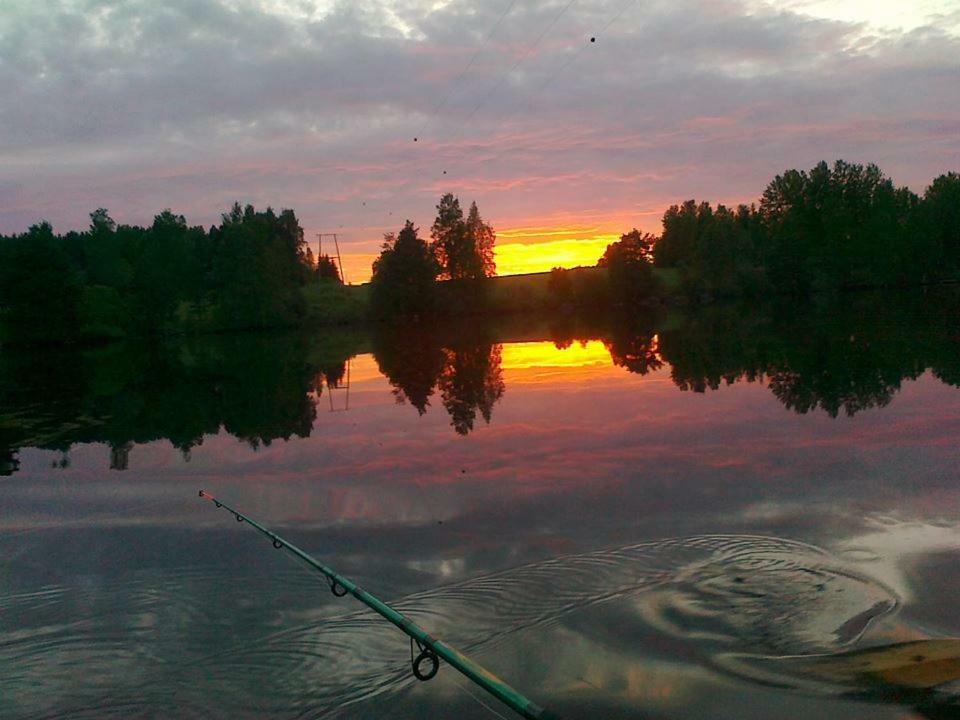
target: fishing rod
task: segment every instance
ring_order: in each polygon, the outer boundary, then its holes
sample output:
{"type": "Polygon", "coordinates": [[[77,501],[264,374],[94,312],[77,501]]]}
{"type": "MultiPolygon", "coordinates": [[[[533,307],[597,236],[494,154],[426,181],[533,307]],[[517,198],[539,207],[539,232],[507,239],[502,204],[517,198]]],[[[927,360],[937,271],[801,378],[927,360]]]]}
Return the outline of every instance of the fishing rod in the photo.
{"type": "Polygon", "coordinates": [[[230,507],[201,489],[198,497],[209,499],[218,508],[223,508],[234,515],[237,522],[246,522],[271,540],[274,548],[281,550],[285,548],[326,577],[334,596],[341,597],[349,594],[393,624],[410,638],[412,674],[419,680],[426,681],[431,679],[439,672],[440,658],[523,717],[532,720],[558,720],[557,716],[541,707],[480,665],[447,644],[431,635],[407,617],[351,581],[318,561],[310,555],[249,517],[230,507]],[[413,653],[414,643],[420,652],[415,658],[413,653]],[[430,663],[425,670],[424,663],[430,663]]]}

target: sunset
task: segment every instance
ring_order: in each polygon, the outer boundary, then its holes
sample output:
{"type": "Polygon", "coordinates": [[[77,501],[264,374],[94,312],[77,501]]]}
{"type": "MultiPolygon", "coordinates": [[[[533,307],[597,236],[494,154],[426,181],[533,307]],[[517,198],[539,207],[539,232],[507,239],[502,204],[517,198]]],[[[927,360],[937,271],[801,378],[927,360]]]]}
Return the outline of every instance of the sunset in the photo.
{"type": "Polygon", "coordinates": [[[0,712],[2,720],[220,719],[509,720],[958,720],[960,711],[960,171],[960,0],[5,0],[0,6],[0,712]]]}
{"type": "Polygon", "coordinates": [[[497,233],[497,273],[529,272],[594,263],[608,241],[635,227],[658,235],[665,208],[690,197],[733,205],[756,200],[773,174],[827,157],[878,163],[893,179],[917,192],[960,157],[960,86],[955,59],[960,52],[960,14],[949,0],[903,4],[806,0],[777,4],[750,0],[699,4],[621,0],[586,2],[249,2],[118,3],[59,2],[13,2],[0,13],[8,82],[0,127],[0,232],[20,232],[44,218],[59,232],[84,229],[91,210],[105,206],[118,223],[145,224],[167,206],[193,224],[211,225],[235,202],[294,209],[315,249],[317,233],[339,232],[347,280],[365,282],[385,232],[398,232],[406,219],[428,230],[439,196],[451,191],[466,205],[475,200],[497,233]],[[77,41],[62,43],[61,28],[77,41]]]}

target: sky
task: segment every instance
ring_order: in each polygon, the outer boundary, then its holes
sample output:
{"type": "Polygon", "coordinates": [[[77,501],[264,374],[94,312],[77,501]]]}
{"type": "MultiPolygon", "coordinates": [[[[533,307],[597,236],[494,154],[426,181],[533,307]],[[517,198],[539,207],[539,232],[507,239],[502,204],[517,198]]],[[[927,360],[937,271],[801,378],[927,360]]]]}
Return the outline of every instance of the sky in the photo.
{"type": "Polygon", "coordinates": [[[398,230],[408,217],[427,235],[441,194],[452,191],[466,207],[473,200],[498,233],[496,261],[501,275],[594,263],[608,243],[633,227],[658,234],[664,209],[690,198],[730,204],[755,201],[776,173],[838,159],[877,163],[896,183],[920,192],[940,173],[960,170],[960,1],[720,0],[333,0],[3,0],[0,14],[0,233],[21,232],[45,218],[60,232],[87,227],[89,211],[104,206],[118,222],[145,225],[164,207],[186,216],[189,224],[213,225],[234,202],[294,209],[316,249],[315,233],[338,233],[347,281],[364,282],[385,232],[398,230]]]}

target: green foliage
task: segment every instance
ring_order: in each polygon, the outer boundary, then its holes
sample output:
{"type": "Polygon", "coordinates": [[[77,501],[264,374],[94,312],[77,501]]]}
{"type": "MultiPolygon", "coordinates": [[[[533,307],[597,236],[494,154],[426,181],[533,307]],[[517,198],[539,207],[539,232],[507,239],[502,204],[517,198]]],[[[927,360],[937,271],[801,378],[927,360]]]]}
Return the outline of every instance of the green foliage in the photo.
{"type": "Polygon", "coordinates": [[[200,227],[188,227],[184,218],[164,209],[149,228],[118,225],[102,207],[92,213],[90,230],[56,237],[48,223],[40,223],[21,236],[0,237],[0,313],[9,339],[29,341],[118,338],[127,335],[154,335],[172,332],[289,325],[301,322],[306,306],[299,288],[316,279],[298,221],[291,209],[275,214],[271,208],[261,212],[235,205],[219,227],[206,232],[200,227]]]}
{"type": "Polygon", "coordinates": [[[678,269],[682,286],[690,293],[714,295],[748,294],[757,292],[763,288],[763,275],[758,256],[759,218],[753,208],[741,204],[735,212],[720,204],[715,210],[709,203],[700,203],[690,200],[680,205],[671,206],[664,215],[662,236],[656,242],[653,252],[655,264],[659,267],[674,267],[678,269]]]}
{"type": "Polygon", "coordinates": [[[332,258],[325,254],[320,256],[317,262],[317,266],[316,275],[319,280],[331,280],[341,284],[343,283],[340,273],[336,264],[332,258]]]}
{"type": "Polygon", "coordinates": [[[423,315],[432,313],[436,308],[435,282],[439,269],[433,253],[424,240],[418,237],[418,229],[408,219],[398,235],[391,233],[385,235],[380,255],[374,262],[371,284],[371,304],[373,312],[380,317],[402,315],[423,315]]]}
{"type": "Polygon", "coordinates": [[[82,236],[83,269],[86,283],[112,287],[122,291],[129,286],[133,276],[130,258],[135,251],[135,242],[143,230],[126,226],[118,227],[105,208],[99,208],[90,214],[91,224],[89,232],[82,236]]]}
{"type": "Polygon", "coordinates": [[[130,325],[130,319],[128,309],[121,295],[115,288],[102,285],[89,285],[84,287],[81,293],[79,305],[80,333],[85,339],[118,339],[125,336],[130,325]]]}
{"type": "Polygon", "coordinates": [[[960,276],[960,174],[953,172],[937,177],[926,191],[915,214],[915,222],[913,228],[913,237],[924,239],[923,256],[915,258],[915,262],[922,265],[925,276],[944,276],[954,278],[960,276]]]}
{"type": "Polygon", "coordinates": [[[775,178],[764,192],[759,209],[766,238],[764,251],[770,281],[774,286],[803,291],[841,288],[890,283],[909,278],[911,268],[903,266],[904,249],[910,241],[906,233],[910,211],[915,203],[909,191],[896,189],[875,165],[864,166],[837,161],[832,168],[823,161],[808,173],[793,170],[775,178]]]}
{"type": "Polygon", "coordinates": [[[307,262],[303,232],[292,210],[284,210],[278,217],[271,208],[257,213],[251,204],[243,208],[236,203],[230,213],[224,214],[220,227],[210,231],[210,239],[215,248],[212,278],[219,295],[219,320],[224,327],[237,328],[272,327],[297,324],[305,310],[299,287],[307,282],[311,273],[307,262]]]}
{"type": "Polygon", "coordinates": [[[611,300],[616,303],[635,304],[649,299],[656,294],[657,285],[653,270],[652,260],[655,237],[649,234],[643,234],[636,228],[625,234],[616,242],[609,244],[598,262],[598,266],[607,269],[611,300]]]}
{"type": "Polygon", "coordinates": [[[201,228],[188,228],[183,215],[174,215],[168,208],[155,217],[152,227],[142,235],[140,249],[135,263],[133,282],[133,311],[143,327],[160,330],[166,328],[175,318],[176,311],[184,299],[198,299],[202,292],[202,271],[195,259],[198,246],[204,241],[204,234],[201,228]]]}
{"type": "Polygon", "coordinates": [[[936,179],[922,199],[905,188],[898,188],[874,165],[860,165],[837,161],[832,167],[823,161],[808,172],[791,170],[777,176],[765,189],[759,207],[740,205],[736,211],[691,200],[671,207],[663,217],[663,234],[654,248],[655,265],[677,269],[687,293],[696,297],[726,295],[756,295],[770,291],[799,293],[850,288],[922,283],[956,279],[960,273],[960,176],[952,173],[936,179]]]}
{"type": "Polygon", "coordinates": [[[361,322],[367,315],[370,285],[348,286],[331,279],[322,279],[303,286],[301,292],[306,306],[305,322],[310,325],[348,324],[361,322]]]}
{"type": "Polygon", "coordinates": [[[457,197],[448,193],[443,196],[437,206],[437,216],[431,228],[431,248],[439,268],[439,278],[447,280],[477,280],[495,275],[494,249],[495,235],[493,228],[482,220],[475,202],[471,204],[468,216],[465,220],[457,197]]]}
{"type": "Polygon", "coordinates": [[[31,341],[53,336],[70,340],[79,336],[77,306],[81,290],[80,276],[72,265],[63,243],[55,237],[49,223],[42,222],[33,226],[23,235],[0,239],[0,245],[3,249],[0,265],[0,305],[5,306],[8,334],[12,339],[31,341]]]}

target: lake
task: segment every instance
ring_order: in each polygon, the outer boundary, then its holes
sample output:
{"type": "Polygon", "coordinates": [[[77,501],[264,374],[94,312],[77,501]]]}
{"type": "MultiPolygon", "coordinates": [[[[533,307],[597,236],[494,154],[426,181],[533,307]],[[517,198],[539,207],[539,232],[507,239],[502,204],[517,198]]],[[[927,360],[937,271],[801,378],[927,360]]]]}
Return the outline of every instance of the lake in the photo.
{"type": "Polygon", "coordinates": [[[223,510],[197,497],[202,488],[260,522],[390,603],[562,718],[960,718],[960,652],[939,639],[960,637],[960,326],[956,294],[886,294],[658,311],[625,317],[509,318],[439,326],[224,335],[156,344],[0,351],[0,714],[3,718],[106,717],[314,718],[515,717],[447,665],[428,683],[411,677],[408,639],[351,597],[334,598],[324,579],[223,510]]]}

